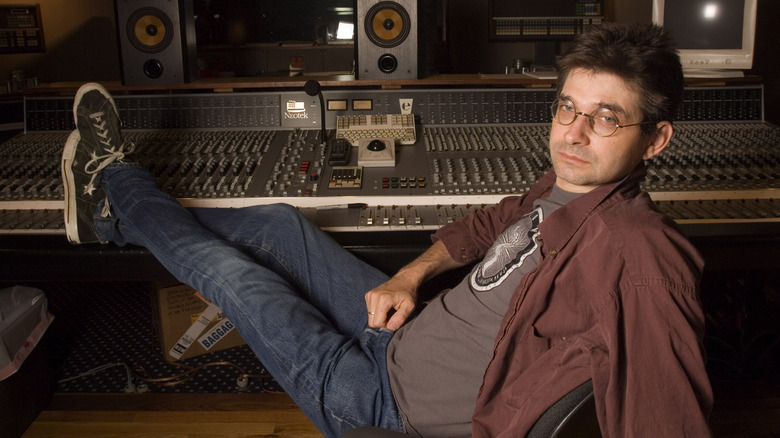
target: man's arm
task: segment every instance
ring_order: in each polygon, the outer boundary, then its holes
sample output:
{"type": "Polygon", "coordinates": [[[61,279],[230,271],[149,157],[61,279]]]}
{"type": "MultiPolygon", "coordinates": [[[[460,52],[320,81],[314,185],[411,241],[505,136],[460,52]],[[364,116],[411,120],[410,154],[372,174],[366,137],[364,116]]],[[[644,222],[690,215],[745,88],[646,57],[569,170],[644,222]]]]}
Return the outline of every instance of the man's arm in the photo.
{"type": "Polygon", "coordinates": [[[402,268],[391,278],[386,282],[366,293],[365,297],[369,316],[369,326],[375,328],[385,328],[395,331],[404,323],[416,306],[418,288],[427,280],[443,272],[462,266],[463,264],[453,260],[442,241],[436,241],[431,247],[411,263],[402,268]],[[389,316],[391,309],[396,311],[389,316]]]}
{"type": "MultiPolygon", "coordinates": [[[[375,328],[387,328],[394,331],[401,327],[416,306],[418,288],[427,280],[439,274],[465,265],[481,258],[493,243],[497,235],[501,233],[508,223],[512,223],[529,210],[521,205],[526,195],[505,197],[497,206],[476,210],[461,220],[449,224],[439,229],[432,237],[435,243],[419,257],[403,268],[387,282],[368,292],[365,297],[369,316],[369,326],[375,328]]],[[[548,181],[548,185],[552,185],[554,174],[545,177],[548,181]]]]}

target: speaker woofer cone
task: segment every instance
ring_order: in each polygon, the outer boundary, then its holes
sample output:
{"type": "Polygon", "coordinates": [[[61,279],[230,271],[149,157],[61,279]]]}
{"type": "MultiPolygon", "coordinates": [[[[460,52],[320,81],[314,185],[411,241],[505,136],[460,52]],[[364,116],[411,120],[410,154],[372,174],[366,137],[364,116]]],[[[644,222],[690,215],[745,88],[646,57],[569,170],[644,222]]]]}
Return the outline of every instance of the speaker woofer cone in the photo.
{"type": "Polygon", "coordinates": [[[384,48],[390,48],[395,47],[402,43],[408,36],[411,30],[411,23],[409,15],[405,8],[397,3],[389,1],[384,1],[376,4],[369,9],[365,17],[364,24],[366,34],[373,43],[384,48]]]}
{"type": "Polygon", "coordinates": [[[168,16],[157,8],[147,7],[136,10],[132,13],[128,19],[126,27],[127,38],[135,48],[145,53],[157,53],[165,49],[172,41],[174,35],[173,24],[168,16]]]}

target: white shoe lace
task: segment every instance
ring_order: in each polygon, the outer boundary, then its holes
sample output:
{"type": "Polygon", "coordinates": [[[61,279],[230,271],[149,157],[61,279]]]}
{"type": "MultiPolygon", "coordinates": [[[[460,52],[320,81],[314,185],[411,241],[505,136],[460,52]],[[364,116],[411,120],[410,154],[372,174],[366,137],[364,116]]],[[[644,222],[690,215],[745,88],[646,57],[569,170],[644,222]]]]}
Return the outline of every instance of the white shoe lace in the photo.
{"type": "Polygon", "coordinates": [[[99,131],[97,135],[101,138],[100,142],[108,147],[103,148],[105,154],[99,155],[93,151],[91,155],[91,159],[85,164],[85,173],[92,175],[88,184],[84,186],[84,195],[91,195],[96,190],[95,181],[99,172],[109,165],[116,161],[120,161],[124,158],[126,153],[130,153],[134,150],[135,146],[132,142],[126,141],[117,147],[111,145],[111,140],[107,129],[105,129],[106,123],[103,119],[104,112],[98,112],[88,116],[95,121],[94,125],[99,131]]]}
{"type": "Polygon", "coordinates": [[[124,144],[116,150],[113,147],[109,149],[104,149],[107,154],[99,155],[93,152],[91,159],[85,164],[85,173],[91,175],[90,181],[84,188],[84,194],[91,195],[96,188],[95,181],[99,172],[109,165],[116,161],[120,161],[125,157],[124,144]],[[94,166],[94,169],[89,167],[94,166]]]}
{"type": "Polygon", "coordinates": [[[101,210],[100,216],[104,218],[108,217],[111,215],[110,210],[111,210],[108,198],[107,197],[104,201],[103,207],[101,210]]]}

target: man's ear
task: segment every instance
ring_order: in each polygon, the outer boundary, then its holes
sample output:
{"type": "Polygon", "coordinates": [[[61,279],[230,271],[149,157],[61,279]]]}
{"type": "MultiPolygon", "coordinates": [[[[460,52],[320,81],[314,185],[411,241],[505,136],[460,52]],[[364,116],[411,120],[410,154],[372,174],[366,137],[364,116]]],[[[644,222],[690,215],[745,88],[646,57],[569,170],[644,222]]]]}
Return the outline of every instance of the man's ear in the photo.
{"type": "Polygon", "coordinates": [[[663,121],[656,124],[657,129],[656,132],[648,137],[650,142],[646,148],[643,157],[644,160],[648,160],[657,155],[666,148],[672,137],[673,131],[673,126],[671,122],[667,121],[663,121]]]}

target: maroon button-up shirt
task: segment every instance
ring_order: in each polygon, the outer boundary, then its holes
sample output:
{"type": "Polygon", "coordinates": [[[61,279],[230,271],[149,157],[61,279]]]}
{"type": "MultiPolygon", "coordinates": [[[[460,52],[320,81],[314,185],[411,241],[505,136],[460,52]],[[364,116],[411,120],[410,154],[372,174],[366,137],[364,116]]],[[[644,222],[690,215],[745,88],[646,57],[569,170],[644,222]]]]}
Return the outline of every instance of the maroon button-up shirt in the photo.
{"type": "MultiPolygon", "coordinates": [[[[595,188],[552,214],[540,224],[542,260],[537,268],[528,274],[514,295],[497,336],[494,357],[486,371],[473,419],[474,437],[524,436],[546,409],[572,389],[592,378],[599,421],[604,436],[617,437],[646,436],[709,436],[707,420],[714,400],[706,371],[702,340],[705,323],[698,288],[704,261],[695,249],[678,231],[673,221],[655,210],[649,197],[638,188],[646,173],[643,163],[622,181],[595,188]]],[[[433,238],[442,240],[453,258],[466,263],[482,257],[501,231],[530,210],[534,199],[548,194],[556,178],[551,171],[525,196],[507,198],[495,208],[477,212],[461,222],[442,228],[433,238]]]]}

